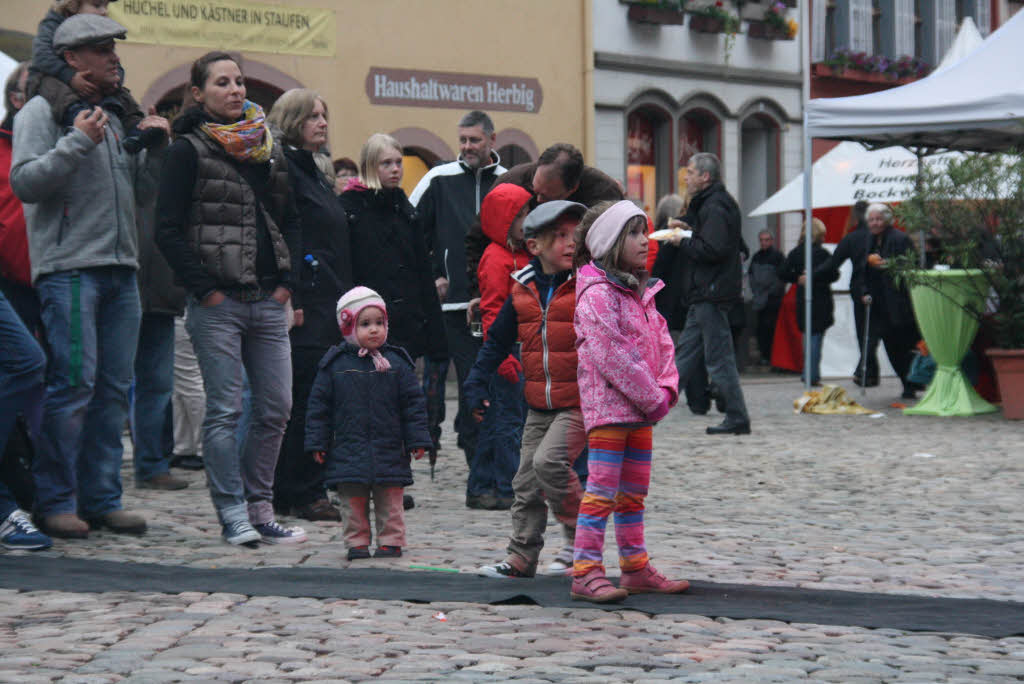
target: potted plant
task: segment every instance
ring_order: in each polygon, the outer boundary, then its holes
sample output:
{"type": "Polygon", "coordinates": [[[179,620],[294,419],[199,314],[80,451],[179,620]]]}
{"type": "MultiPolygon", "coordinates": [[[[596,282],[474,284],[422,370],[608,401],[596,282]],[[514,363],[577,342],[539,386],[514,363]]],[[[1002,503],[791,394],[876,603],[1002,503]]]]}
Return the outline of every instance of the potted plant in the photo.
{"type": "Polygon", "coordinates": [[[628,6],[628,19],[634,22],[652,24],[679,25],[683,24],[685,0],[619,0],[628,6]]]}
{"type": "Polygon", "coordinates": [[[768,4],[760,21],[749,21],[748,35],[752,38],[771,40],[794,40],[798,30],[798,25],[795,19],[786,17],[787,7],[781,0],[768,4]]]}
{"type": "MultiPolygon", "coordinates": [[[[1024,156],[1017,154],[968,154],[943,164],[925,165],[920,173],[917,193],[894,210],[896,217],[912,237],[925,233],[926,265],[970,270],[977,274],[970,282],[975,290],[972,304],[962,306],[963,311],[991,334],[995,347],[987,352],[994,364],[1005,417],[1024,420],[1024,156]]],[[[888,265],[892,276],[912,287],[933,287],[936,279],[920,268],[918,255],[907,255],[888,265]]]]}
{"type": "Polygon", "coordinates": [[[734,35],[739,31],[740,23],[738,16],[731,13],[725,9],[723,0],[717,0],[701,8],[691,10],[689,25],[691,31],[706,33],[724,33],[728,35],[734,35]]]}

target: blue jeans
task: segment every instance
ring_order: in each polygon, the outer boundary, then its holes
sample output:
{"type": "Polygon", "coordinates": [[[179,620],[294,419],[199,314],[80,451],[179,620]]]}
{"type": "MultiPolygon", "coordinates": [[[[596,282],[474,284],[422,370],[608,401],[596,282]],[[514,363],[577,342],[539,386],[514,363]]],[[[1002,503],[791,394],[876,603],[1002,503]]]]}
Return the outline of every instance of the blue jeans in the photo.
{"type": "Polygon", "coordinates": [[[121,508],[120,468],[123,457],[122,432],[128,412],[128,393],[131,381],[141,316],[135,270],[114,266],[59,272],[39,277],[37,284],[49,357],[45,397],[34,471],[37,489],[36,511],[43,516],[77,512],[84,518],[98,517],[121,508]]]}
{"type": "Polygon", "coordinates": [[[202,374],[206,393],[206,413],[203,425],[203,457],[212,500],[222,525],[247,519],[255,525],[273,521],[272,493],[275,468],[292,401],[291,353],[284,306],[271,298],[249,303],[238,301],[228,297],[220,304],[206,308],[191,298],[186,323],[202,374]],[[251,423],[240,449],[238,428],[242,415],[243,380],[247,374],[251,389],[251,423]]]}
{"type": "Polygon", "coordinates": [[[134,463],[135,478],[138,483],[169,471],[170,453],[164,446],[165,424],[173,388],[174,336],[174,316],[169,314],[145,313],[142,318],[134,367],[135,375],[135,385],[133,409],[134,463]]]}
{"type": "MultiPolygon", "coordinates": [[[[25,414],[31,428],[37,428],[44,386],[46,359],[42,350],[23,324],[20,318],[6,298],[0,292],[0,347],[3,351],[0,355],[0,457],[3,453],[19,412],[25,414]]],[[[5,520],[17,507],[13,496],[4,483],[0,481],[0,521],[5,520]]]]}
{"type": "Polygon", "coordinates": [[[519,467],[521,442],[526,411],[524,396],[524,379],[521,374],[517,383],[510,383],[496,373],[489,382],[490,405],[477,434],[476,447],[467,482],[467,496],[477,496],[487,493],[493,493],[499,497],[510,498],[514,496],[512,481],[519,467]]]}
{"type": "Polygon", "coordinates": [[[815,384],[819,383],[821,378],[820,373],[821,357],[824,333],[812,333],[810,338],[811,346],[811,354],[810,363],[805,365],[805,371],[802,377],[806,383],[807,377],[807,372],[810,371],[810,383],[815,384]]]}
{"type": "Polygon", "coordinates": [[[726,422],[732,424],[750,422],[740,385],[727,311],[714,303],[702,302],[689,305],[685,325],[676,344],[676,363],[680,379],[680,386],[685,387],[701,360],[701,351],[703,347],[703,362],[706,366],[710,381],[715,384],[726,405],[726,422]]]}

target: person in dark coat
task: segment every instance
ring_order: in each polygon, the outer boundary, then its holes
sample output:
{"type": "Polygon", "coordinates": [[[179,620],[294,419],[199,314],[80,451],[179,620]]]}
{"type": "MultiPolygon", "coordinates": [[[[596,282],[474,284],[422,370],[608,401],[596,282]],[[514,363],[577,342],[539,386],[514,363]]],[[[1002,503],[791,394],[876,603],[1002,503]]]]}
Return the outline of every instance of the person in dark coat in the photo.
{"type": "Polygon", "coordinates": [[[905,288],[897,286],[885,270],[888,260],[910,250],[912,246],[910,239],[905,233],[894,228],[892,224],[892,211],[886,204],[874,203],[869,206],[866,213],[868,227],[864,260],[860,267],[864,270],[865,277],[856,294],[863,303],[871,302],[867,345],[869,357],[874,355],[880,340],[885,343],[886,352],[892,366],[903,383],[902,399],[915,399],[915,384],[907,380],[913,350],[920,337],[917,328],[909,296],[905,288]]]}
{"type": "MultiPolygon", "coordinates": [[[[869,203],[861,199],[853,207],[852,217],[855,222],[839,242],[828,260],[815,267],[814,275],[815,279],[825,276],[834,269],[839,269],[846,260],[850,260],[852,268],[849,286],[855,323],[858,353],[863,355],[863,343],[865,327],[865,305],[857,294],[863,287],[868,232],[865,214],[869,203]]],[[[867,358],[867,386],[877,386],[879,381],[879,370],[876,352],[872,351],[867,358]]],[[[864,359],[860,357],[854,375],[854,382],[859,385],[864,381],[863,369],[864,359]]]]}
{"type": "Polygon", "coordinates": [[[306,404],[321,359],[329,348],[341,341],[335,317],[336,301],[353,285],[348,220],[330,182],[318,169],[314,156],[327,142],[328,110],[323,98],[311,89],[292,89],[283,94],[275,103],[267,119],[284,141],[284,152],[288,162],[289,182],[302,225],[302,255],[295,299],[294,324],[290,331],[293,387],[292,413],[284,436],[275,472],[274,505],[278,511],[309,520],[340,520],[340,512],[330,504],[323,483],[323,468],[307,457],[303,448],[306,404]]]}
{"type": "Polygon", "coordinates": [[[370,542],[369,501],[373,498],[377,533],[376,557],[400,557],[405,541],[403,487],[412,484],[410,453],[419,459],[433,443],[427,428],[426,402],[408,353],[388,343],[388,315],[383,299],[371,289],[359,286],[346,293],[337,304],[337,319],[345,342],[330,349],[321,361],[309,400],[305,436],[305,450],[326,466],[326,485],[337,487],[343,507],[344,535],[349,560],[369,557],[370,542]]]}
{"type": "MultiPolygon", "coordinates": [[[[818,268],[821,264],[829,260],[829,252],[822,245],[826,232],[826,227],[820,219],[815,218],[812,222],[812,266],[814,273],[812,284],[811,359],[804,362],[804,379],[809,376],[811,385],[820,385],[820,372],[821,354],[824,334],[834,323],[834,303],[830,285],[839,278],[840,274],[837,268],[819,275],[818,268]]],[[[797,295],[796,320],[799,330],[805,334],[805,287],[806,283],[804,234],[801,230],[801,237],[797,246],[789,252],[784,261],[778,268],[778,278],[783,281],[797,284],[797,295]]]]}
{"type": "Polygon", "coordinates": [[[361,178],[350,181],[339,199],[349,219],[354,282],[379,292],[388,306],[391,344],[401,347],[414,359],[425,355],[436,361],[447,360],[447,343],[439,300],[423,236],[415,211],[400,186],[403,172],[401,146],[393,137],[379,133],[371,136],[362,149],[360,162],[361,178]]]}
{"type": "Polygon", "coordinates": [[[724,187],[721,178],[721,165],[717,156],[709,153],[697,153],[691,157],[687,167],[687,187],[693,194],[683,222],[693,230],[691,236],[662,244],[658,259],[671,265],[670,273],[677,274],[682,284],[681,295],[688,306],[687,318],[677,342],[676,360],[681,385],[685,385],[699,366],[704,364],[721,400],[725,415],[724,423],[706,428],[708,434],[750,434],[750,420],[740,385],[728,312],[742,297],[742,252],[745,247],[741,235],[741,215],[737,203],[724,187]]]}
{"type": "Polygon", "coordinates": [[[774,337],[776,322],[781,305],[785,287],[779,280],[777,273],[785,260],[785,256],[774,246],[774,237],[770,231],[762,230],[758,235],[760,249],[752,256],[748,269],[748,278],[753,296],[752,307],[757,315],[756,332],[758,349],[760,354],[761,365],[770,365],[772,342],[774,337]]]}

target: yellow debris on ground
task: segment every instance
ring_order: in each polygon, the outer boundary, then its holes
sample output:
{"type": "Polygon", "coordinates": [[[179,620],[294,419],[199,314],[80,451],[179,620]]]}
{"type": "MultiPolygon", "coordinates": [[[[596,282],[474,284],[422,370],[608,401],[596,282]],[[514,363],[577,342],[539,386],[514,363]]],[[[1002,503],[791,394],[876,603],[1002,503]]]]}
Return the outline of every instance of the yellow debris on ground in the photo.
{"type": "Polygon", "coordinates": [[[793,401],[795,413],[862,415],[868,415],[875,412],[860,405],[849,396],[844,388],[832,385],[823,385],[820,390],[804,392],[802,396],[793,401]]]}

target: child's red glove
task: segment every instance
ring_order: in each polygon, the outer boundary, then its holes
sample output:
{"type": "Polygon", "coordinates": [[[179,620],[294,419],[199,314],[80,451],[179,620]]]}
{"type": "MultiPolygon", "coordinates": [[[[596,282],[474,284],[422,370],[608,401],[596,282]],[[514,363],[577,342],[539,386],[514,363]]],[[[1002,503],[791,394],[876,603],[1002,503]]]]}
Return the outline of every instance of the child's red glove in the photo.
{"type": "Polygon", "coordinates": [[[518,359],[510,355],[500,364],[497,370],[497,374],[510,383],[515,384],[519,382],[520,375],[522,371],[522,367],[518,359]]]}
{"type": "Polygon", "coordinates": [[[311,453],[313,460],[322,465],[324,462],[325,456],[325,452],[321,451],[315,451],[311,453]]]}
{"type": "Polygon", "coordinates": [[[423,458],[425,454],[425,449],[421,447],[421,448],[414,449],[411,453],[415,460],[419,460],[423,458]]]}

